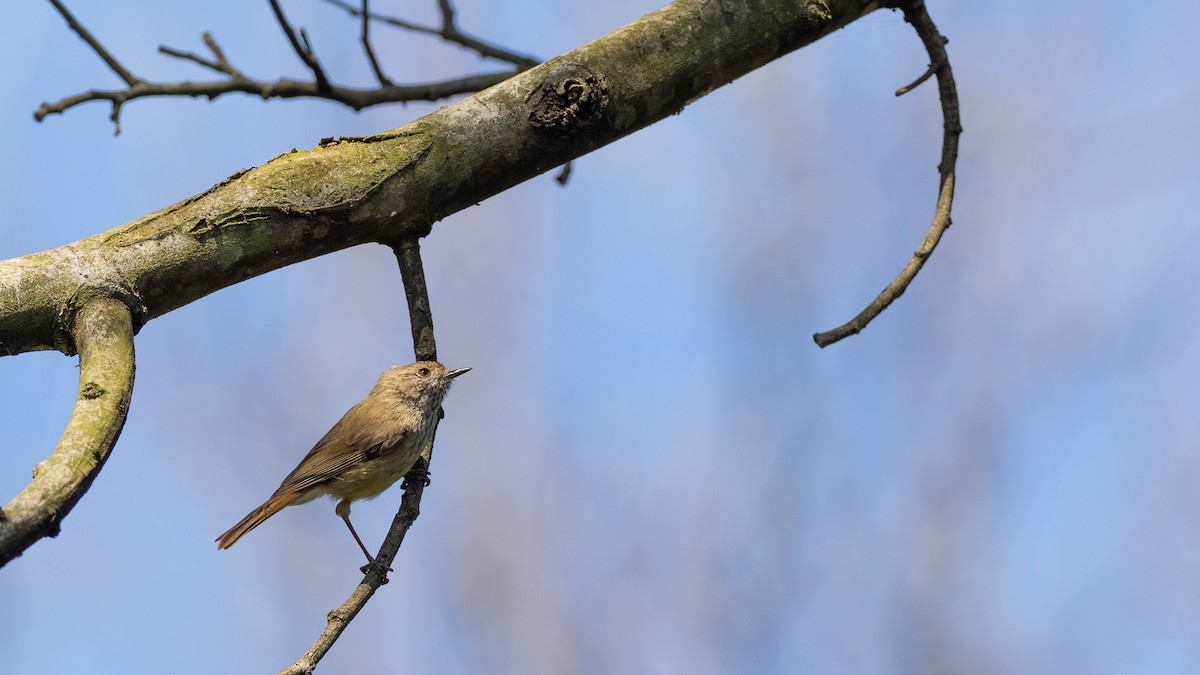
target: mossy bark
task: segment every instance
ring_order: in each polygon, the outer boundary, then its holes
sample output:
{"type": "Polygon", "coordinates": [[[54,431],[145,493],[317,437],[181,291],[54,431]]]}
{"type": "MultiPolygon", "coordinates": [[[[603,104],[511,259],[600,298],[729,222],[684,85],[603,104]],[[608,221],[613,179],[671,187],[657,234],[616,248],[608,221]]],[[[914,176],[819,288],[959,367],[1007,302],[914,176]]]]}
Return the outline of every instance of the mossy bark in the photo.
{"type": "Polygon", "coordinates": [[[50,348],[73,354],[76,348],[69,330],[80,295],[103,294],[129,305],[135,332],[145,322],[220,289],[284,266],[365,242],[394,243],[427,234],[438,220],[677,112],[709,91],[815,40],[877,8],[878,3],[846,0],[679,0],[600,39],[406,125],[371,137],[326,140],[314,149],[285,153],[258,167],[237,174],[201,194],[117,228],[60,248],[0,262],[0,355],[50,348]]]}

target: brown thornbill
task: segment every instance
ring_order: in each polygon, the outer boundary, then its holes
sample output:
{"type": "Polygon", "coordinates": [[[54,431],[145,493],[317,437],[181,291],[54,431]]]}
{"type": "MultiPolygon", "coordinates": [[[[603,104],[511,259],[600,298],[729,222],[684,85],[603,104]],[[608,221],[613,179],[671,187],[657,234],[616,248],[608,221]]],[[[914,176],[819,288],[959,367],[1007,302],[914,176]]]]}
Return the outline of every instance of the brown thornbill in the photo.
{"type": "Polygon", "coordinates": [[[335,512],[343,519],[371,565],[375,561],[355,531],[349,519],[351,502],[376,497],[410,471],[434,431],[440,406],[453,380],[471,368],[448,370],[437,361],[420,361],[409,365],[389,367],[364,399],[349,410],[300,462],[268,500],[215,540],[220,550],[230,547],[244,535],[286,506],[305,503],[327,495],[339,500],[335,512]]]}

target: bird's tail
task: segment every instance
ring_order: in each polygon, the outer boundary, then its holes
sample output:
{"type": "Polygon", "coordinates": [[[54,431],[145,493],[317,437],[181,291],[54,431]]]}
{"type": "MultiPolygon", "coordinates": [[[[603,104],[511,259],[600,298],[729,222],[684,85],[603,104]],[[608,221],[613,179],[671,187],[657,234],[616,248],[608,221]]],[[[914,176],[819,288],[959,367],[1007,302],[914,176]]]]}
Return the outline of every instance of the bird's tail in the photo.
{"type": "Polygon", "coordinates": [[[219,549],[227,549],[235,543],[244,535],[256,527],[283,508],[287,506],[301,495],[297,492],[291,492],[274,496],[266,502],[251,512],[234,526],[216,539],[219,549]]]}

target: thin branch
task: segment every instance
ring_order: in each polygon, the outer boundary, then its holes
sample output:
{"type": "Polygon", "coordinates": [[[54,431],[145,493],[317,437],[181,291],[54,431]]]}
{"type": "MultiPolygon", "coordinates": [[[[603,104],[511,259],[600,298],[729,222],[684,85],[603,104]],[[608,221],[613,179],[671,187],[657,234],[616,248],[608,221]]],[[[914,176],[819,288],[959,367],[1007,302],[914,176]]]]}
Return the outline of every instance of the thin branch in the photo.
{"type": "Polygon", "coordinates": [[[444,30],[456,30],[455,11],[450,1],[448,0],[438,0],[439,9],[443,17],[443,24],[444,30]]]}
{"type": "MultiPolygon", "coordinates": [[[[945,49],[947,39],[939,33],[925,7],[923,0],[914,0],[902,6],[906,21],[912,25],[925,46],[931,61],[930,71],[937,74],[944,127],[941,161],[939,165],[940,185],[934,218],[924,239],[902,271],[867,307],[850,321],[830,331],[814,334],[813,339],[822,348],[859,332],[894,301],[901,296],[934,251],[945,231],[950,228],[959,137],[962,131],[957,93],[949,59],[945,49]]],[[[928,73],[895,93],[900,95],[918,85],[928,77],[928,73]]]]}
{"type": "MultiPolygon", "coordinates": [[[[143,81],[132,74],[82,25],[75,18],[59,0],[48,0],[66,21],[70,29],[74,31],[108,66],[111,70],[131,88],[135,88],[144,85],[143,81]]],[[[110,99],[111,105],[110,119],[114,125],[114,136],[120,135],[120,116],[122,100],[110,99]]]]}
{"type": "MultiPolygon", "coordinates": [[[[401,19],[387,16],[376,13],[369,13],[368,18],[373,21],[378,21],[392,26],[396,28],[440,37],[440,29],[420,25],[401,19]]],[[[357,17],[362,17],[362,9],[344,0],[323,0],[328,3],[338,7],[357,17]]]]}
{"type": "MultiPolygon", "coordinates": [[[[404,491],[399,509],[375,559],[378,564],[369,566],[363,579],[344,603],[327,614],[327,625],[304,656],[282,671],[279,675],[309,675],[380,586],[387,583],[386,573],[397,554],[407,532],[420,514],[420,503],[427,480],[429,463],[436,434],[436,421],[434,432],[416,464],[403,483],[404,491]]],[[[429,300],[418,238],[405,238],[393,248],[401,273],[409,314],[416,360],[436,360],[437,356],[429,300]]],[[[439,421],[444,414],[439,410],[439,421]]]]}
{"type": "Polygon", "coordinates": [[[437,360],[437,354],[432,315],[420,251],[419,241],[414,238],[407,238],[393,248],[401,272],[409,315],[416,360],[437,360]]]}
{"type": "Polygon", "coordinates": [[[59,442],[48,458],[36,466],[32,482],[0,511],[0,567],[19,556],[40,538],[57,536],[62,521],[90,486],[110,454],[126,419],[134,380],[134,354],[132,320],[129,307],[114,298],[100,297],[86,302],[76,314],[71,331],[80,359],[80,385],[74,410],[59,442]]]}
{"type": "Polygon", "coordinates": [[[119,136],[121,132],[120,115],[122,108],[122,101],[113,101],[111,107],[110,120],[114,126],[114,136],[119,136]]]}
{"type": "Polygon", "coordinates": [[[222,69],[220,64],[215,61],[210,61],[194,53],[180,50],[164,45],[159,45],[159,52],[165,55],[184,60],[193,62],[203,67],[219,72],[227,72],[222,69]]]}
{"type": "MultiPolygon", "coordinates": [[[[439,0],[439,8],[443,18],[443,25],[439,28],[425,26],[400,19],[376,13],[367,13],[370,20],[382,22],[395,28],[439,37],[448,42],[456,44],[475,52],[481,56],[506,62],[516,66],[519,73],[541,63],[539,59],[503,48],[463,33],[458,29],[454,19],[455,13],[453,8],[447,0],[439,0]]],[[[340,8],[357,17],[361,16],[366,12],[345,0],[323,0],[340,8]]]]}
{"type": "MultiPolygon", "coordinates": [[[[317,59],[306,31],[294,31],[277,0],[270,0],[277,21],[295,52],[314,74],[314,82],[305,82],[283,78],[272,81],[254,80],[233,66],[211,34],[204,32],[202,37],[213,58],[166,46],[159,46],[160,53],[224,74],[229,79],[212,82],[150,82],[132,75],[69,13],[59,0],[49,0],[67,20],[68,25],[125,81],[127,88],[118,90],[90,90],[52,102],[43,102],[33,115],[37,121],[90,101],[108,101],[112,107],[111,118],[116,135],[120,133],[120,114],[123,104],[135,99],[149,97],[202,97],[212,100],[229,93],[246,93],[263,99],[308,97],[330,100],[358,110],[375,105],[423,100],[435,101],[488,88],[537,63],[534,59],[513,54],[462,35],[451,25],[451,32],[457,37],[454,41],[468,46],[477,43],[486,47],[481,53],[520,64],[517,71],[486,73],[427,83],[396,85],[385,76],[370,44],[366,17],[376,21],[378,16],[367,11],[367,3],[363,2],[361,8],[343,5],[351,14],[364,18],[362,36],[369,60],[380,83],[380,87],[365,89],[339,86],[331,83],[317,59]]],[[[441,30],[414,26],[410,29],[440,35],[441,30]]],[[[389,22],[402,23],[397,20],[385,19],[389,22]]]]}
{"type": "Polygon", "coordinates": [[[242,77],[216,82],[191,82],[162,83],[142,82],[125,90],[91,90],[53,102],[44,102],[34,113],[35,120],[41,121],[49,115],[62,113],[71,108],[92,101],[110,101],[116,109],[123,103],[136,99],[150,97],[203,97],[211,100],[230,93],[244,93],[258,96],[265,100],[275,98],[319,98],[334,101],[356,110],[380,104],[421,100],[435,101],[466,93],[474,93],[509,79],[512,73],[504,72],[469,76],[425,84],[395,85],[370,89],[362,89],[332,85],[324,91],[316,83],[284,79],[273,81],[260,81],[242,77]]]}
{"type": "Polygon", "coordinates": [[[567,161],[561,168],[559,174],[555,177],[555,181],[562,186],[566,186],[572,171],[573,165],[573,161],[567,161]]]}
{"type": "Polygon", "coordinates": [[[368,0],[362,0],[361,19],[361,35],[360,39],[369,63],[377,79],[381,85],[386,86],[392,84],[391,80],[386,76],[377,59],[369,37],[370,15],[369,11],[368,0]]]}
{"type": "Polygon", "coordinates": [[[246,76],[232,66],[215,40],[209,32],[203,32],[202,39],[214,56],[214,60],[209,60],[193,53],[175,49],[161,44],[159,48],[160,53],[177,58],[193,62],[204,67],[229,76],[233,79],[250,80],[246,76]]]}
{"type": "Polygon", "coordinates": [[[323,91],[329,89],[329,82],[312,49],[304,30],[300,28],[300,35],[303,40],[303,44],[298,40],[295,32],[286,17],[278,0],[268,0],[280,26],[292,47],[300,59],[313,73],[318,89],[323,91]]]}
{"type": "Polygon", "coordinates": [[[895,96],[899,97],[911,91],[935,74],[938,69],[937,65],[931,63],[924,73],[911,83],[896,90],[895,92],[895,96]]]}
{"type": "Polygon", "coordinates": [[[238,72],[233,69],[220,46],[217,43],[211,33],[206,31],[202,33],[202,39],[205,44],[213,53],[222,72],[226,72],[235,76],[238,72]]]}
{"type": "MultiPolygon", "coordinates": [[[[400,507],[376,558],[378,565],[370,565],[362,581],[358,584],[344,603],[328,613],[326,626],[309,650],[292,665],[280,671],[280,675],[310,675],[329,650],[378,589],[387,582],[386,569],[391,565],[408,530],[419,515],[419,505],[425,484],[423,480],[406,481],[400,507]]],[[[420,458],[417,466],[426,465],[425,459],[420,458]]]]}
{"type": "Polygon", "coordinates": [[[59,0],[48,0],[66,21],[68,25],[84,42],[88,44],[115,74],[131,87],[141,82],[114,58],[85,27],[81,25],[59,0]]]}

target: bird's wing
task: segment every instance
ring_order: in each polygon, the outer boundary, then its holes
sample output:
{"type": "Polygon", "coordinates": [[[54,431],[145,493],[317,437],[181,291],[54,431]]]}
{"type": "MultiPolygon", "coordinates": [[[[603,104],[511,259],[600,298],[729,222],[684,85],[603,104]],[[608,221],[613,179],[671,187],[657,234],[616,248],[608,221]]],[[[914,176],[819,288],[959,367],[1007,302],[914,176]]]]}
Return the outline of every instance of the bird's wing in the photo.
{"type": "Polygon", "coordinates": [[[351,408],[310,451],[284,480],[276,491],[276,495],[292,492],[300,492],[333,479],[350,467],[377,457],[400,444],[407,434],[395,423],[373,418],[360,403],[351,408]]]}

